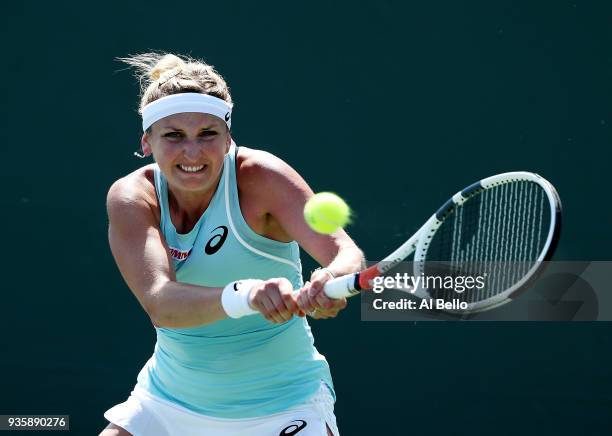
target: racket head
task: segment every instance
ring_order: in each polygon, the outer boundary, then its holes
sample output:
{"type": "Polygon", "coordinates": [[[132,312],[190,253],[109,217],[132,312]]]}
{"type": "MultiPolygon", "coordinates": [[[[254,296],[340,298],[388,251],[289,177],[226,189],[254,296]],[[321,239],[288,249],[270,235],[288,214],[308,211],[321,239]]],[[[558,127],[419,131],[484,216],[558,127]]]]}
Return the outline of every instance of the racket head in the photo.
{"type": "Polygon", "coordinates": [[[451,312],[472,313],[492,309],[510,301],[527,288],[542,270],[546,261],[552,257],[560,237],[562,208],[559,196],[552,184],[537,174],[528,172],[510,172],[489,177],[471,185],[456,194],[441,206],[422,228],[415,250],[414,276],[429,277],[433,274],[444,275],[456,278],[467,275],[489,277],[482,288],[461,293],[441,285],[440,281],[433,283],[424,283],[417,288],[416,293],[420,298],[442,298],[446,300],[456,299],[467,302],[467,309],[452,309],[451,312]]]}

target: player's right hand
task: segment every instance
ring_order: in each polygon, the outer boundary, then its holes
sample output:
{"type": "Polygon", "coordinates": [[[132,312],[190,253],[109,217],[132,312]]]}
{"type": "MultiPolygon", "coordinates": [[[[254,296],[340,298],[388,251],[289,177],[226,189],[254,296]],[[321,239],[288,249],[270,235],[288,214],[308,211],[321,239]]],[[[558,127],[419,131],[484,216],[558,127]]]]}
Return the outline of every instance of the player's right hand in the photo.
{"type": "Polygon", "coordinates": [[[304,316],[304,312],[300,310],[293,292],[293,287],[290,281],[285,278],[273,278],[257,284],[251,290],[249,296],[249,304],[252,308],[257,310],[269,321],[275,323],[283,323],[291,319],[293,315],[304,316]]]}

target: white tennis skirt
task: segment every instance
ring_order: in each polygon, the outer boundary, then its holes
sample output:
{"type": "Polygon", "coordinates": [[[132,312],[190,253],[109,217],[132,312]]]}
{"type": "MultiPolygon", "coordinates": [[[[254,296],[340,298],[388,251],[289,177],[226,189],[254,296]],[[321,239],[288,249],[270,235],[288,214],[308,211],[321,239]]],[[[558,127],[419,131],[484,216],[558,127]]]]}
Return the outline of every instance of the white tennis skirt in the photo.
{"type": "Polygon", "coordinates": [[[113,407],[104,413],[104,417],[109,421],[123,428],[135,436],[293,436],[327,436],[327,425],[335,436],[339,436],[335,416],[333,410],[334,400],[327,386],[323,382],[318,392],[305,403],[276,414],[256,418],[238,419],[227,419],[211,417],[197,413],[163,399],[154,396],[138,386],[135,387],[127,401],[113,407]]]}

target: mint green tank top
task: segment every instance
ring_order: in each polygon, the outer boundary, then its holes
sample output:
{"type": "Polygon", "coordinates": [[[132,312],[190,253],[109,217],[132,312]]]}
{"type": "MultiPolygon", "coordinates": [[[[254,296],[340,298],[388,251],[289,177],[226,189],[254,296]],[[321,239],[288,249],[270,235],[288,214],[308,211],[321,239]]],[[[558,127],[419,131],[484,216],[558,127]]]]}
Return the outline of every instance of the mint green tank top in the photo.
{"type": "MultiPolygon", "coordinates": [[[[138,385],[152,394],[204,415],[222,418],[250,418],[277,413],[304,402],[319,389],[322,380],[334,391],[328,365],[324,357],[316,351],[310,328],[305,318],[295,317],[283,324],[270,323],[259,314],[237,319],[225,319],[211,324],[190,328],[156,328],[157,340],[153,354],[138,375],[138,385]]],[[[178,234],[169,215],[167,181],[159,169],[155,168],[155,186],[161,210],[161,230],[169,247],[176,272],[177,281],[209,287],[222,287],[234,280],[251,278],[264,279],[284,276],[298,289],[302,284],[301,264],[297,242],[283,243],[266,238],[256,233],[248,226],[240,210],[236,177],[236,146],[234,142],[225,158],[220,182],[208,207],[192,230],[186,234],[178,234]]]]}

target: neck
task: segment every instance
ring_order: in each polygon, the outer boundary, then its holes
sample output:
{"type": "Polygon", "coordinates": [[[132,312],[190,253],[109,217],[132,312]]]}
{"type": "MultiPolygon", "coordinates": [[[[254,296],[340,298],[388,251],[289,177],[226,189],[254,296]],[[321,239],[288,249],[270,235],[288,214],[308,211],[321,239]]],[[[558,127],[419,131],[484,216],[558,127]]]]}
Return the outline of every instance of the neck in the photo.
{"type": "Polygon", "coordinates": [[[176,229],[181,233],[187,233],[192,229],[208,207],[218,187],[221,177],[221,173],[215,183],[210,189],[203,191],[183,191],[177,190],[168,185],[168,201],[171,217],[176,229]]]}

